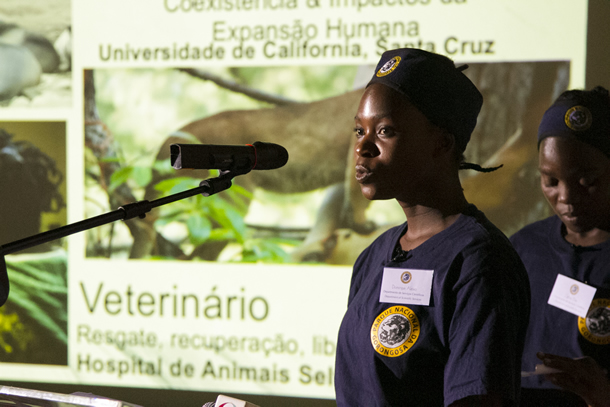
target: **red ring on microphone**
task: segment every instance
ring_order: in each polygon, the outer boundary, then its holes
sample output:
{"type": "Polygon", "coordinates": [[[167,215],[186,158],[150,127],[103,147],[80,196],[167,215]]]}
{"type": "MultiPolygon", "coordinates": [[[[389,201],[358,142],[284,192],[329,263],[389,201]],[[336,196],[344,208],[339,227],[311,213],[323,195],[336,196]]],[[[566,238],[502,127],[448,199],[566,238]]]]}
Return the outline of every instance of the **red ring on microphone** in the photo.
{"type": "Polygon", "coordinates": [[[256,147],[251,144],[246,144],[246,146],[249,146],[253,148],[254,150],[255,155],[254,164],[252,167],[253,170],[256,166],[257,162],[257,156],[256,147]]]}

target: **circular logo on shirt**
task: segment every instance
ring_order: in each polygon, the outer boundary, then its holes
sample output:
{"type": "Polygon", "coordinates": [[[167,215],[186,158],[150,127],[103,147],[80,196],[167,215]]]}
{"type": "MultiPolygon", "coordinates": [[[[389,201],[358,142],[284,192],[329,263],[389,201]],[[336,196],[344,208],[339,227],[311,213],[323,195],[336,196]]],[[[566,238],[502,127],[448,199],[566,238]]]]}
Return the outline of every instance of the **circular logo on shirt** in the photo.
{"type": "Polygon", "coordinates": [[[605,345],[610,343],[610,299],[595,299],[592,303],[588,311],[586,318],[578,317],[578,325],[579,331],[583,337],[594,344],[605,345]]]}
{"type": "Polygon", "coordinates": [[[592,115],[589,109],[583,106],[574,106],[567,111],[564,117],[565,124],[572,130],[577,131],[584,131],[590,128],[592,123],[592,115]]]}
{"type": "Polygon", "coordinates": [[[418,338],[420,333],[420,325],[417,317],[413,311],[407,307],[401,306],[394,306],[387,309],[376,317],[372,325],[371,330],[371,342],[376,352],[384,356],[393,357],[397,357],[403,354],[407,351],[414,345],[418,338]]]}
{"type": "Polygon", "coordinates": [[[406,271],[401,274],[401,282],[405,284],[406,284],[410,283],[412,279],[412,275],[410,272],[406,271]]]}
{"type": "Polygon", "coordinates": [[[387,75],[397,68],[401,60],[400,56],[395,56],[384,64],[378,71],[376,74],[377,77],[382,77],[387,75]]]}

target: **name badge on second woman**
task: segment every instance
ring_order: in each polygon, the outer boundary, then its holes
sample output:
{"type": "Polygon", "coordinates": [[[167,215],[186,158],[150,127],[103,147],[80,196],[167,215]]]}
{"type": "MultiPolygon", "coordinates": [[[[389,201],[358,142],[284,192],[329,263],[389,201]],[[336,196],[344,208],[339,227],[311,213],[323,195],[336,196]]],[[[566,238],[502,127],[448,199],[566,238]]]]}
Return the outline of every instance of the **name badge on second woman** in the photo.
{"type": "Polygon", "coordinates": [[[429,306],[434,270],[409,269],[384,267],[380,296],[380,302],[389,303],[420,305],[429,306]]]}
{"type": "Polygon", "coordinates": [[[558,274],[553,289],[547,302],[551,305],[578,316],[585,318],[592,302],[597,289],[577,280],[558,274]]]}

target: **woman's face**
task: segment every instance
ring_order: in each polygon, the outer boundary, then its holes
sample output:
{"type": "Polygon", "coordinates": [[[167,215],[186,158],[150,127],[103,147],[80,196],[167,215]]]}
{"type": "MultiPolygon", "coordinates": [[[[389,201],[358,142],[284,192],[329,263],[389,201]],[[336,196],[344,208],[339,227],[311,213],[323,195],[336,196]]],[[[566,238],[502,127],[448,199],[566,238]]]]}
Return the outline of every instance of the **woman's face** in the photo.
{"type": "Polygon", "coordinates": [[[569,233],[585,233],[595,229],[607,229],[610,225],[610,159],[599,150],[587,144],[576,139],[560,137],[548,137],[542,141],[539,151],[539,169],[541,176],[541,185],[542,191],[554,211],[560,218],[566,227],[569,233]]]}
{"type": "Polygon", "coordinates": [[[360,184],[363,195],[368,199],[395,199],[406,202],[430,188],[429,177],[434,171],[431,158],[434,154],[438,139],[443,131],[431,124],[423,114],[398,92],[382,84],[374,84],[367,88],[361,100],[355,119],[355,135],[357,139],[355,147],[356,179],[360,184]]]}

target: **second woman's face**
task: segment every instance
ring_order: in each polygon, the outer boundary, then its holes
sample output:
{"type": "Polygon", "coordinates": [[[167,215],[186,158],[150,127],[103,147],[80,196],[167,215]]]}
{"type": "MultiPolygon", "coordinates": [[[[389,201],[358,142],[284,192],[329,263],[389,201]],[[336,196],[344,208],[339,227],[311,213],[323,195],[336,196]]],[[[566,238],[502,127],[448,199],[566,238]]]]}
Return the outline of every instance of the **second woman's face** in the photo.
{"type": "Polygon", "coordinates": [[[610,159],[599,150],[587,144],[575,139],[559,137],[549,137],[542,141],[539,151],[539,166],[542,192],[554,211],[560,218],[570,233],[585,233],[595,229],[604,229],[610,227],[610,159]]]}
{"type": "Polygon", "coordinates": [[[356,179],[360,184],[363,195],[368,199],[396,199],[407,202],[418,194],[425,194],[427,188],[431,188],[429,175],[434,172],[431,158],[434,153],[441,130],[429,122],[427,118],[404,97],[396,91],[384,85],[375,84],[368,87],[361,100],[355,119],[355,141],[356,179]]]}

